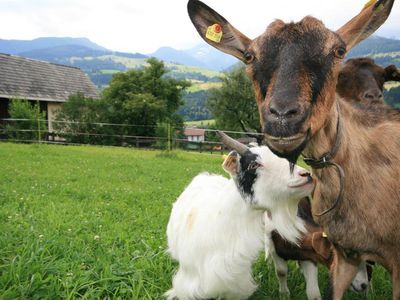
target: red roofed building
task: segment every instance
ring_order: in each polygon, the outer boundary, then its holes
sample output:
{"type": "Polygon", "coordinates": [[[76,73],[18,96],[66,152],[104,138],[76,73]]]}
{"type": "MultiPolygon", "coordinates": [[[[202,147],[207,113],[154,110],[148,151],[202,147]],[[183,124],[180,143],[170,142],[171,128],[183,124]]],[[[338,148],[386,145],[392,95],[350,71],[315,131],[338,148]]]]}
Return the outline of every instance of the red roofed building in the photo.
{"type": "Polygon", "coordinates": [[[197,142],[204,142],[205,138],[205,129],[184,127],[186,128],[184,130],[184,135],[185,135],[188,141],[197,142]]]}

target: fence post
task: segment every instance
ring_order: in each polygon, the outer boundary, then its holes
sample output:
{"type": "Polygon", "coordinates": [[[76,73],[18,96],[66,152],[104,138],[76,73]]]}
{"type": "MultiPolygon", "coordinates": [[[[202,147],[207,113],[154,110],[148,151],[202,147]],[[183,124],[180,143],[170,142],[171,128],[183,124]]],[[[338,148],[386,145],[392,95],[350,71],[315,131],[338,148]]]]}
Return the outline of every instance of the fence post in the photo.
{"type": "Polygon", "coordinates": [[[168,152],[171,151],[171,127],[169,122],[167,125],[167,150],[168,152]]]}
{"type": "Polygon", "coordinates": [[[38,100],[37,101],[37,110],[36,115],[37,119],[38,133],[38,141],[39,145],[41,143],[41,139],[40,134],[41,136],[40,127],[40,104],[38,100]]]}

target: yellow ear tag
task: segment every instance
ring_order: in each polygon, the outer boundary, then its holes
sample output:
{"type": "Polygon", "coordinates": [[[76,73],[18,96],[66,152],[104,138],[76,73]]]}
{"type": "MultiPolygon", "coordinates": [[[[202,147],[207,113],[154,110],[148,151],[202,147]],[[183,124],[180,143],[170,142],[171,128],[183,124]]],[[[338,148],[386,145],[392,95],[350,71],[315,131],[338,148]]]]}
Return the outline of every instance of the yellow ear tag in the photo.
{"type": "Polygon", "coordinates": [[[208,39],[214,42],[219,43],[221,40],[223,34],[222,30],[222,26],[219,24],[213,24],[207,28],[206,37],[208,39]]]}
{"type": "Polygon", "coordinates": [[[375,10],[375,12],[380,12],[384,7],[383,3],[379,5],[375,10]]]}
{"type": "Polygon", "coordinates": [[[328,236],[324,231],[322,234],[322,237],[327,238],[328,236]]]}
{"type": "Polygon", "coordinates": [[[375,3],[377,1],[375,0],[371,0],[369,1],[365,4],[364,9],[369,7],[375,3]]]}

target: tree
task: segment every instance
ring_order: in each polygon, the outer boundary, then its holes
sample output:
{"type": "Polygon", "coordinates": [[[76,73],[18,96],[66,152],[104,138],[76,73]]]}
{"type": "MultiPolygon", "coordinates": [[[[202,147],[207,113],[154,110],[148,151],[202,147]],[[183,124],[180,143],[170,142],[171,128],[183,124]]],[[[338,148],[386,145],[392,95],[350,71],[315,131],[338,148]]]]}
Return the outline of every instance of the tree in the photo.
{"type": "Polygon", "coordinates": [[[68,100],[62,105],[60,110],[57,112],[54,124],[58,136],[65,138],[68,142],[77,143],[105,144],[109,144],[109,139],[100,136],[97,134],[107,134],[106,129],[102,126],[93,123],[100,123],[105,110],[104,103],[99,100],[95,100],[91,98],[86,98],[83,93],[79,93],[69,96],[68,100]]]}
{"type": "Polygon", "coordinates": [[[182,91],[189,86],[189,82],[165,77],[168,72],[163,63],[155,59],[149,59],[147,67],[114,74],[109,86],[103,91],[102,98],[98,100],[85,98],[83,94],[72,95],[63,105],[57,116],[57,121],[61,121],[57,127],[59,133],[69,141],[79,143],[91,143],[113,145],[119,145],[123,143],[135,143],[136,139],[130,139],[125,136],[138,136],[155,137],[160,131],[156,128],[168,123],[174,126],[183,126],[183,120],[176,112],[182,102],[182,91]],[[103,124],[110,123],[119,125],[103,124]]]}
{"type": "Polygon", "coordinates": [[[109,123],[119,123],[136,125],[136,127],[127,127],[126,134],[134,135],[155,136],[157,124],[164,123],[170,123],[174,126],[182,126],[183,120],[176,113],[177,109],[183,104],[182,97],[182,93],[190,84],[189,82],[166,77],[167,70],[163,62],[153,58],[147,60],[148,66],[143,69],[137,70],[133,70],[123,73],[118,73],[113,76],[109,86],[104,90],[103,99],[106,109],[105,116],[109,123]]]}
{"type": "Polygon", "coordinates": [[[40,108],[38,104],[28,102],[27,100],[17,99],[13,99],[10,104],[9,109],[9,114],[11,119],[17,119],[6,126],[6,130],[9,137],[14,139],[21,140],[34,140],[43,139],[45,134],[47,130],[46,119],[46,113],[40,111],[40,108]]]}
{"type": "Polygon", "coordinates": [[[384,95],[385,102],[396,108],[400,108],[400,86],[392,88],[389,90],[385,90],[384,95]]]}
{"type": "Polygon", "coordinates": [[[221,129],[243,131],[253,130],[258,132],[260,127],[258,110],[251,82],[247,75],[244,67],[240,66],[227,73],[225,77],[222,80],[222,87],[217,89],[210,90],[210,95],[208,101],[208,106],[216,122],[216,127],[221,129]]]}

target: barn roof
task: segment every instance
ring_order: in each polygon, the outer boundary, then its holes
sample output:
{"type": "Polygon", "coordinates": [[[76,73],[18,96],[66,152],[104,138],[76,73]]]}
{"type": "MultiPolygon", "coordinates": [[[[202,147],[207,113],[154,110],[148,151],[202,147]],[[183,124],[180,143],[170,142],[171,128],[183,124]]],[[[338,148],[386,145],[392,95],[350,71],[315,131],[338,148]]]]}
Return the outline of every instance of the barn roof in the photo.
{"type": "Polygon", "coordinates": [[[204,136],[205,132],[205,130],[204,129],[196,128],[185,127],[184,131],[184,135],[187,136],[204,136]]]}
{"type": "Polygon", "coordinates": [[[75,94],[80,91],[87,97],[96,98],[100,97],[97,89],[88,77],[78,68],[34,60],[16,56],[0,53],[0,97],[8,98],[15,97],[30,100],[65,102],[71,94],[75,94]]]}

